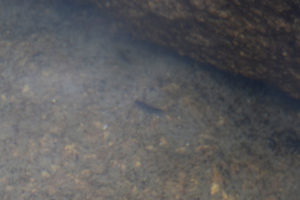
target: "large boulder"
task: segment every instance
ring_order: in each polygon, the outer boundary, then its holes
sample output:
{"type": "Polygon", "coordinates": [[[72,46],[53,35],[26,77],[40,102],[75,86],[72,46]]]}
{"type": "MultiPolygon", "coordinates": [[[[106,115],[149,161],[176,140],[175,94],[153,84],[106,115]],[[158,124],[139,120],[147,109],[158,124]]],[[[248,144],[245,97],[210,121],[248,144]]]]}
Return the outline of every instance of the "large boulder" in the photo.
{"type": "Polygon", "coordinates": [[[180,55],[184,55],[196,60],[196,61],[208,63],[218,68],[240,74],[253,79],[262,80],[277,86],[295,98],[300,99],[300,0],[226,0],[92,0],[101,8],[121,20],[120,22],[126,25],[136,36],[176,50],[180,55]]]}

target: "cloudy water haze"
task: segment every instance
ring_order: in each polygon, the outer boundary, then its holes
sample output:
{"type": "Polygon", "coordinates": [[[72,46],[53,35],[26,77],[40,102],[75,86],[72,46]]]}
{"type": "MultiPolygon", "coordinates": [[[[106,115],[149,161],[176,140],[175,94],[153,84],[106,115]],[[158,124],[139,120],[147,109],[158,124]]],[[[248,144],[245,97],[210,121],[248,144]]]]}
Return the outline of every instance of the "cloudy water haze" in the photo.
{"type": "Polygon", "coordinates": [[[290,98],[268,85],[217,70],[205,63],[199,63],[179,56],[170,50],[136,39],[114,26],[113,19],[105,17],[94,4],[56,0],[42,1],[0,0],[0,199],[5,200],[17,199],[72,200],[121,200],[146,199],[171,200],[177,199],[194,200],[199,199],[248,200],[252,199],[277,200],[283,199],[296,200],[300,195],[300,102],[290,98]]]}

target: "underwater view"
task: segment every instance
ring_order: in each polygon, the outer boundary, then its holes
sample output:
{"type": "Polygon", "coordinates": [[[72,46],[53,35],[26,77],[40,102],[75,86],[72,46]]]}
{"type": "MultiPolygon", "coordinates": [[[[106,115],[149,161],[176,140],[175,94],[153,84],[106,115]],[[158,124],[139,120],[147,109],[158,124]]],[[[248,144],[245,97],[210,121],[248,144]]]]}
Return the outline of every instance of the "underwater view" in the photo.
{"type": "Polygon", "coordinates": [[[129,34],[115,29],[110,20],[93,6],[78,4],[70,5],[70,1],[48,0],[34,1],[0,0],[0,199],[5,200],[153,200],[281,200],[298,200],[300,195],[300,103],[267,84],[220,71],[205,63],[199,63],[178,55],[170,50],[147,42],[135,39],[129,34]]]}

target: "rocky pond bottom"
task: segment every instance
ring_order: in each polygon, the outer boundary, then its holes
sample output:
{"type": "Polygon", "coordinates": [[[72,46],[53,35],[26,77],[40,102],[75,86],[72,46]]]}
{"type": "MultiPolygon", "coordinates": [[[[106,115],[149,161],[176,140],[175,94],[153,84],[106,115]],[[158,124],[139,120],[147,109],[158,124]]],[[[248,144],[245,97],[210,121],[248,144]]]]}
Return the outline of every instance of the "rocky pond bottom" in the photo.
{"type": "Polygon", "coordinates": [[[14,1],[2,0],[0,4],[0,196],[2,200],[18,199],[71,200],[106,200],[158,199],[165,200],[184,199],[263,200],[297,199],[300,195],[300,115],[299,102],[289,99],[277,91],[265,85],[217,71],[208,66],[204,66],[174,55],[166,50],[143,42],[133,40],[130,36],[115,31],[106,18],[100,15],[97,10],[86,5],[71,5],[66,1],[14,1]]]}

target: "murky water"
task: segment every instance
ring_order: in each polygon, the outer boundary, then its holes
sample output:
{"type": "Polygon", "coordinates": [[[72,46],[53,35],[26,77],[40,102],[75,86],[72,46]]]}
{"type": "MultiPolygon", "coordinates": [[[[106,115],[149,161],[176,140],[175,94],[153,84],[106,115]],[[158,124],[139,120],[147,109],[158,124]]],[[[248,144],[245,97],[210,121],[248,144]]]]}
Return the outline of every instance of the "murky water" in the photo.
{"type": "Polygon", "coordinates": [[[110,22],[93,8],[87,5],[72,4],[68,1],[16,1],[0,0],[0,195],[2,200],[19,199],[110,199],[217,199],[232,200],[237,199],[296,200],[300,195],[299,157],[300,153],[300,115],[299,102],[290,99],[268,86],[223,73],[176,56],[166,50],[135,40],[123,33],[116,32],[110,22]]]}

